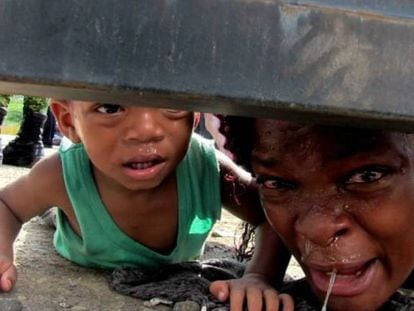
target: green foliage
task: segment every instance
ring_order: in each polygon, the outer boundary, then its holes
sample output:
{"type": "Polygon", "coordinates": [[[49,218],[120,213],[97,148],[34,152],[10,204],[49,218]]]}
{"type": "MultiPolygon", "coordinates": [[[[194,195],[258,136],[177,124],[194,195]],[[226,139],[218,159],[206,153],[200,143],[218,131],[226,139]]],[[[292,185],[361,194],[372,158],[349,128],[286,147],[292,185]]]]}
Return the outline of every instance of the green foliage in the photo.
{"type": "Polygon", "coordinates": [[[9,102],[7,110],[8,110],[6,117],[1,128],[1,133],[4,134],[15,135],[18,131],[22,120],[23,102],[23,96],[19,96],[15,95],[10,97],[10,102],[9,102]]]}
{"type": "Polygon", "coordinates": [[[16,124],[20,125],[22,119],[23,101],[23,96],[11,96],[10,101],[8,106],[8,110],[5,121],[4,125],[11,125],[16,124]]]}
{"type": "Polygon", "coordinates": [[[24,103],[23,101],[24,106],[30,108],[32,111],[37,112],[41,112],[45,114],[46,114],[47,109],[48,105],[48,99],[44,97],[29,96],[25,96],[27,97],[24,97],[24,103]]]}
{"type": "MultiPolygon", "coordinates": [[[[47,109],[48,105],[48,99],[43,97],[26,96],[26,97],[19,95],[12,95],[9,102],[7,106],[7,114],[5,119],[1,127],[1,134],[7,134],[14,135],[18,132],[20,125],[22,121],[23,113],[23,105],[25,105],[31,109],[36,112],[40,112],[46,114],[47,109]]],[[[0,106],[5,106],[4,104],[8,102],[8,95],[0,95],[0,106]]]]}

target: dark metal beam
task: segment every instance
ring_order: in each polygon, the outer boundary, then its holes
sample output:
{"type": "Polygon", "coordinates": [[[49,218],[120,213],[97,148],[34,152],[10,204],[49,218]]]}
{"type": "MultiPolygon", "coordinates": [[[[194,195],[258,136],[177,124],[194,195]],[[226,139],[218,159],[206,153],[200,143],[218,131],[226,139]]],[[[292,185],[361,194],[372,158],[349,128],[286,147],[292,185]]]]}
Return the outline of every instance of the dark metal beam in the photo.
{"type": "Polygon", "coordinates": [[[171,107],[263,117],[278,117],[327,123],[348,124],[406,130],[414,130],[414,10],[414,3],[410,0],[393,1],[383,0],[358,1],[354,0],[299,0],[295,1],[259,0],[122,0],[2,0],[0,4],[0,92],[171,107]]]}

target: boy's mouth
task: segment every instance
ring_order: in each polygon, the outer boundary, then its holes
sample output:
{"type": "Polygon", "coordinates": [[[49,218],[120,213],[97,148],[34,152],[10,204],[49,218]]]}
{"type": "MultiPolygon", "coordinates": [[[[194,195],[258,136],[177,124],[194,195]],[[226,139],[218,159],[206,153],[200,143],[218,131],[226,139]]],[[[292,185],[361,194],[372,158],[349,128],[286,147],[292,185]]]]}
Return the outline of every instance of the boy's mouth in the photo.
{"type": "Polygon", "coordinates": [[[138,157],[129,160],[123,163],[122,166],[126,175],[136,180],[149,180],[156,177],[161,171],[165,165],[166,161],[164,158],[157,156],[150,156],[146,157],[138,157]]]}
{"type": "Polygon", "coordinates": [[[332,271],[336,271],[336,275],[335,282],[332,289],[332,295],[337,296],[354,296],[362,293],[370,287],[373,281],[378,263],[378,259],[372,259],[367,261],[355,263],[324,266],[313,265],[309,267],[310,276],[314,285],[319,291],[326,292],[328,288],[332,271]]]}
{"type": "Polygon", "coordinates": [[[158,159],[156,160],[154,160],[142,162],[128,162],[122,165],[125,167],[136,170],[142,170],[147,169],[163,162],[162,160],[158,159]]]}
{"type": "Polygon", "coordinates": [[[150,154],[152,155],[148,155],[144,156],[144,155],[134,157],[129,159],[122,164],[122,166],[128,168],[136,170],[144,170],[150,168],[159,164],[166,161],[165,160],[165,159],[158,155],[150,154]]]}

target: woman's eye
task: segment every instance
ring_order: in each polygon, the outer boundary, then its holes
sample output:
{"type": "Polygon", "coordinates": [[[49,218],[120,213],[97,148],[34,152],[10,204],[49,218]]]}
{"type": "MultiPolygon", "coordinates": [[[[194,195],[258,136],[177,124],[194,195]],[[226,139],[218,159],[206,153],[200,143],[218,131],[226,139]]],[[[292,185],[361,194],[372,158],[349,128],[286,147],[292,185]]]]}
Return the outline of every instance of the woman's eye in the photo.
{"type": "Polygon", "coordinates": [[[347,185],[372,183],[381,180],[382,178],[390,173],[390,170],[386,168],[366,168],[353,173],[345,180],[345,184],[347,185]]]}
{"type": "Polygon", "coordinates": [[[275,177],[258,176],[256,180],[257,184],[258,184],[264,188],[269,189],[281,190],[284,189],[290,189],[292,190],[297,188],[297,185],[293,182],[289,181],[276,177],[275,177]]]}
{"type": "Polygon", "coordinates": [[[117,104],[105,103],[100,105],[99,105],[96,110],[101,113],[108,114],[113,114],[118,113],[122,111],[122,106],[121,106],[117,104]]]}

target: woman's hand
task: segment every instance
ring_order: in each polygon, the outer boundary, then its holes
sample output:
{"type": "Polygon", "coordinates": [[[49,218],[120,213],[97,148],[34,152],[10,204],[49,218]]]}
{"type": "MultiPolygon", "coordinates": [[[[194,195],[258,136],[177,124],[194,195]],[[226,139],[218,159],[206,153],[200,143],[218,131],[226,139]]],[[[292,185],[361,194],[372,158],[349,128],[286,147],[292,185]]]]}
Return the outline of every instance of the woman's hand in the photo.
{"type": "Polygon", "coordinates": [[[286,311],[290,311],[294,310],[294,303],[292,297],[287,294],[280,294],[271,286],[266,282],[260,274],[249,273],[238,279],[213,282],[210,286],[210,291],[220,302],[230,301],[230,311],[243,311],[245,305],[249,311],[260,311],[264,310],[269,311],[276,311],[281,310],[286,311]]]}

